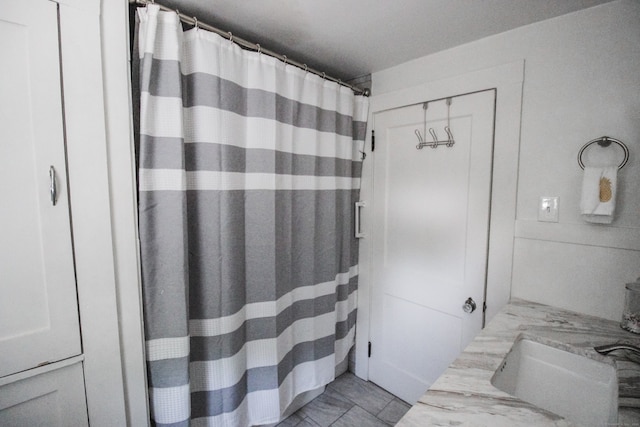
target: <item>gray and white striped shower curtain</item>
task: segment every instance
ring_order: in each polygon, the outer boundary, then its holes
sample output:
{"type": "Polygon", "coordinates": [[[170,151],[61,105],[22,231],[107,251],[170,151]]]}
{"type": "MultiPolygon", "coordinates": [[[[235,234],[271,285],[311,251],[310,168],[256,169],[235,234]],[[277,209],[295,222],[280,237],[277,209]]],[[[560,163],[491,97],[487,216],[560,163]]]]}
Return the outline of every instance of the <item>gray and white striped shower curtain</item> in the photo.
{"type": "Polygon", "coordinates": [[[357,286],[357,242],[353,236],[353,206],[358,197],[368,100],[343,87],[259,53],[247,51],[225,39],[198,28],[184,32],[175,13],[161,12],[155,4],[139,10],[138,44],[140,69],[139,212],[148,375],[152,417],[156,425],[246,426],[275,422],[297,394],[325,385],[333,379],[336,365],[344,360],[354,341],[357,286]]]}

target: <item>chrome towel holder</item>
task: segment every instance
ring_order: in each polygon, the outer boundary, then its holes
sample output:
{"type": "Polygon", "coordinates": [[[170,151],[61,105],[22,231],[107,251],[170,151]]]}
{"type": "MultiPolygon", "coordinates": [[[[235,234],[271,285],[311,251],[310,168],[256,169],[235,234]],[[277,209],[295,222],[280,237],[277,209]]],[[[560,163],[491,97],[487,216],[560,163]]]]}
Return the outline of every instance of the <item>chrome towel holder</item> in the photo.
{"type": "Polygon", "coordinates": [[[582,157],[585,150],[590,146],[597,143],[600,147],[609,147],[613,143],[614,143],[621,147],[624,152],[624,158],[618,167],[619,170],[625,166],[629,159],[629,150],[627,146],[621,141],[617,139],[606,136],[602,136],[602,137],[594,139],[588,142],[580,149],[577,157],[578,163],[581,169],[584,169],[585,167],[582,157]]]}

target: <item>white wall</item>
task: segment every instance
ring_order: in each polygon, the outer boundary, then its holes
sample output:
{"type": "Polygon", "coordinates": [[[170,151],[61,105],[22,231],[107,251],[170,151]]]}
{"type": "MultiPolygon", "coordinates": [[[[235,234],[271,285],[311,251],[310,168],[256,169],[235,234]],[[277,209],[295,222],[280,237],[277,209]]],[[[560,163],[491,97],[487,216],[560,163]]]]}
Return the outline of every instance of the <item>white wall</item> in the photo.
{"type": "Polygon", "coordinates": [[[620,319],[624,296],[624,283],[640,277],[640,105],[640,1],[621,0],[528,26],[425,57],[372,74],[372,93],[378,95],[523,59],[525,63],[522,113],[512,289],[512,296],[527,299],[613,319],[620,319]],[[579,200],[582,172],[575,157],[584,143],[603,134],[617,138],[628,144],[632,158],[619,175],[618,207],[615,222],[610,226],[585,224],[579,217],[579,200]],[[539,196],[560,196],[560,221],[556,224],[536,222],[539,196]]]}

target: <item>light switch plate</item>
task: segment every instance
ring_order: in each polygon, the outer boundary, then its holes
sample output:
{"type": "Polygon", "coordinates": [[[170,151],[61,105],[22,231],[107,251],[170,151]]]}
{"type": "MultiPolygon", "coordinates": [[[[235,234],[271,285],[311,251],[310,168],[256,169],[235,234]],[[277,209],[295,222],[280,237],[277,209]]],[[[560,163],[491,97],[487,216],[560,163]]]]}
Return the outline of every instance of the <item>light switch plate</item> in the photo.
{"type": "Polygon", "coordinates": [[[538,221],[547,222],[558,222],[559,218],[559,200],[557,196],[549,197],[544,196],[540,198],[538,213],[538,221]]]}

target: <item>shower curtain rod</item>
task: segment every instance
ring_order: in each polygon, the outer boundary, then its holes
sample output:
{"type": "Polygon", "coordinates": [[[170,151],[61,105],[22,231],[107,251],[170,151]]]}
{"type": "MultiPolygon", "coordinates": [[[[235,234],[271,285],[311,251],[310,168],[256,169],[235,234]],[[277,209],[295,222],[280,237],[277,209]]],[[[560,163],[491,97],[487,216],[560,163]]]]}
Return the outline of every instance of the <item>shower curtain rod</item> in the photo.
{"type": "Polygon", "coordinates": [[[247,49],[251,50],[271,56],[287,64],[293,65],[297,67],[343,86],[347,87],[352,90],[355,94],[369,96],[369,89],[362,89],[344,82],[339,79],[329,76],[324,73],[309,67],[305,64],[289,59],[286,55],[282,55],[261,47],[259,44],[255,44],[235,36],[230,32],[226,32],[217,28],[202,22],[195,17],[190,17],[182,13],[177,9],[173,9],[158,3],[153,0],[129,0],[129,4],[137,4],[141,5],[156,4],[163,11],[175,12],[179,17],[181,21],[215,33],[247,49]]]}

